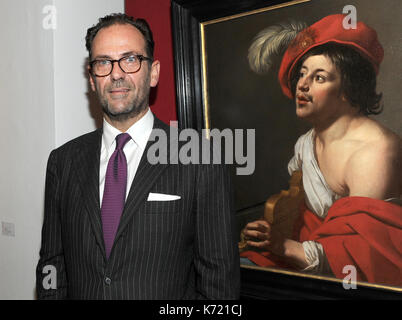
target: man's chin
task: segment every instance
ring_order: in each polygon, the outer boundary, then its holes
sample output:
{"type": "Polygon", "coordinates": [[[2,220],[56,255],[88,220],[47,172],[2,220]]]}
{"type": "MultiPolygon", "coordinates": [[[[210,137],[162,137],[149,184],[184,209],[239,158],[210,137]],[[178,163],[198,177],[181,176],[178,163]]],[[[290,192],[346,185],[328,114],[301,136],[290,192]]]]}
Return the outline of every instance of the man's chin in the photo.
{"type": "Polygon", "coordinates": [[[297,106],[296,112],[296,116],[299,118],[305,119],[307,120],[309,118],[310,114],[309,110],[306,108],[302,106],[298,107],[297,106]]]}
{"type": "Polygon", "coordinates": [[[129,119],[136,117],[146,110],[146,106],[145,108],[141,107],[143,108],[133,108],[126,110],[112,110],[109,108],[103,108],[104,113],[113,121],[119,122],[123,122],[129,119]]]}

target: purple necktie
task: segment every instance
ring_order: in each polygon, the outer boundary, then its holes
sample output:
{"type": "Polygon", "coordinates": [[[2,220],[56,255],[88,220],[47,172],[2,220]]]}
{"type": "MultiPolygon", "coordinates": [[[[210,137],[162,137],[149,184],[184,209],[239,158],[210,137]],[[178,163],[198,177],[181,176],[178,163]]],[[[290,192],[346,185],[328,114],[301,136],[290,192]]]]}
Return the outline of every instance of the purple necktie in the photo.
{"type": "Polygon", "coordinates": [[[101,209],[102,222],[106,253],[107,258],[109,258],[110,253],[121,217],[125,202],[127,179],[127,161],[123,149],[126,143],[131,139],[130,135],[126,133],[121,133],[116,138],[116,148],[109,160],[106,173],[103,198],[101,209]]]}

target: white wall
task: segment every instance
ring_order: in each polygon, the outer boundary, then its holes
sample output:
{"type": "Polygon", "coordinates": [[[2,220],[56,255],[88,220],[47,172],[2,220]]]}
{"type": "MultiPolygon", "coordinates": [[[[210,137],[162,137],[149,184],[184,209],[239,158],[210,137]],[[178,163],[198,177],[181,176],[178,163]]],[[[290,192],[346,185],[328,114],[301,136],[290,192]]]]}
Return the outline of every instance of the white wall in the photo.
{"type": "Polygon", "coordinates": [[[42,31],[41,8],[46,1],[42,0],[34,1],[18,0],[18,1],[0,1],[0,37],[1,49],[0,68],[1,72],[0,81],[1,111],[0,140],[1,157],[0,164],[0,221],[14,224],[15,237],[0,235],[0,298],[29,298],[33,296],[34,271],[40,237],[40,223],[42,219],[43,197],[43,184],[47,154],[54,145],[53,68],[53,45],[52,34],[42,31]]]}
{"type": "Polygon", "coordinates": [[[87,94],[88,88],[84,71],[84,65],[87,54],[85,50],[85,39],[86,29],[96,23],[98,18],[112,12],[124,12],[124,0],[0,0],[0,41],[1,45],[0,58],[0,112],[1,116],[0,135],[0,221],[14,228],[14,235],[0,234],[0,299],[33,299],[35,288],[35,271],[39,252],[43,217],[45,172],[48,155],[51,150],[69,140],[95,128],[95,122],[89,110],[90,103],[87,94]],[[53,5],[56,10],[56,28],[45,29],[43,23],[49,13],[41,12],[46,5],[53,5]]]}

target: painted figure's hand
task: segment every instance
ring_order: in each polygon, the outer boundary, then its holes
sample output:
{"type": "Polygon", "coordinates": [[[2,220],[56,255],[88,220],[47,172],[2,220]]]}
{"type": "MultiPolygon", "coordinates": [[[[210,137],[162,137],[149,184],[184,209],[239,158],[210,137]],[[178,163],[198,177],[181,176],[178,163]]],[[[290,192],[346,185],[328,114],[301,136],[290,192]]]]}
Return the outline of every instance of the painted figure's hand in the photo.
{"type": "Polygon", "coordinates": [[[259,221],[249,222],[243,230],[244,235],[248,245],[262,250],[266,250],[278,255],[283,256],[284,254],[284,245],[285,239],[280,233],[276,232],[268,222],[264,220],[257,220],[259,221]]]}
{"type": "Polygon", "coordinates": [[[248,245],[259,249],[268,251],[279,256],[283,257],[285,261],[301,269],[308,267],[302,243],[286,238],[280,233],[276,231],[274,227],[265,220],[258,220],[253,222],[248,223],[242,231],[245,239],[248,245]]]}

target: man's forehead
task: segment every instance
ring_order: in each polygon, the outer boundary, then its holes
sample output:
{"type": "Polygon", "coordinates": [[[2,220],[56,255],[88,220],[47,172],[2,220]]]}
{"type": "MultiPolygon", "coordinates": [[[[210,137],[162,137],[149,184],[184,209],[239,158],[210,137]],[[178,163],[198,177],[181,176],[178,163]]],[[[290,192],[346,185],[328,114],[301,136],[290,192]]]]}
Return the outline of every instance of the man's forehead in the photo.
{"type": "Polygon", "coordinates": [[[320,55],[312,55],[305,59],[301,67],[303,68],[312,69],[322,69],[327,71],[331,71],[337,68],[336,67],[335,65],[332,61],[327,55],[322,54],[320,55]]]}
{"type": "Polygon", "coordinates": [[[103,28],[99,30],[94,39],[92,45],[92,56],[103,55],[120,54],[124,52],[134,52],[140,54],[145,54],[145,47],[146,43],[144,37],[140,31],[135,27],[129,24],[113,24],[113,25],[103,28]]]}

